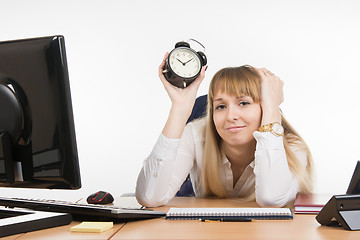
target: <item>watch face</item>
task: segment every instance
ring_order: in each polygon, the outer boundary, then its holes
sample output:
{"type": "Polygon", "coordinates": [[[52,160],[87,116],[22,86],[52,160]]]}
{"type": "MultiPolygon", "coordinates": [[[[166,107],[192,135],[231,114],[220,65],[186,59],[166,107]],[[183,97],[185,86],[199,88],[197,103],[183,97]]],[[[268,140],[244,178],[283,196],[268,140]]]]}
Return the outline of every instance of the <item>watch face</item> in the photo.
{"type": "Polygon", "coordinates": [[[179,48],[176,48],[170,53],[168,61],[170,67],[173,72],[180,77],[185,78],[192,78],[199,74],[201,70],[201,63],[199,58],[196,52],[188,48],[181,47],[177,47],[179,48]]]}
{"type": "Polygon", "coordinates": [[[283,131],[283,127],[278,123],[274,123],[272,126],[272,128],[275,134],[276,133],[278,135],[282,135],[284,130],[283,131]]]}

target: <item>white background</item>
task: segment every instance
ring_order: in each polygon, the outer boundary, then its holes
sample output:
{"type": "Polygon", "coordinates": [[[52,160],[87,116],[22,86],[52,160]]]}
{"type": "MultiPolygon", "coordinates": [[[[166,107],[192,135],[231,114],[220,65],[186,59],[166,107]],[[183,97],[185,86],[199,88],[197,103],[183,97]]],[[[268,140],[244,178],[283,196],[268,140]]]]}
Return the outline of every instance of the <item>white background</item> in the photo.
{"type": "Polygon", "coordinates": [[[359,122],[360,84],[359,72],[360,40],[360,2],[356,0],[325,0],[279,1],[257,0],[242,1],[184,0],[180,1],[160,0],[145,1],[137,0],[122,1],[108,0],[64,0],[60,1],[46,0],[0,0],[0,41],[61,34],[65,36],[79,157],[83,187],[77,191],[0,189],[0,195],[30,197],[35,196],[61,198],[65,196],[82,197],[99,190],[110,191],[115,197],[127,192],[134,192],[137,176],[143,161],[150,152],[166,120],[171,103],[157,75],[157,69],[165,52],[171,50],[176,42],[194,37],[205,45],[208,63],[207,75],[197,95],[206,94],[210,80],[214,73],[223,67],[247,64],[257,67],[266,67],[279,76],[285,83],[285,102],[280,106],[288,120],[302,136],[310,147],[314,158],[316,170],[316,192],[341,194],[345,192],[356,163],[360,158],[359,122]]]}

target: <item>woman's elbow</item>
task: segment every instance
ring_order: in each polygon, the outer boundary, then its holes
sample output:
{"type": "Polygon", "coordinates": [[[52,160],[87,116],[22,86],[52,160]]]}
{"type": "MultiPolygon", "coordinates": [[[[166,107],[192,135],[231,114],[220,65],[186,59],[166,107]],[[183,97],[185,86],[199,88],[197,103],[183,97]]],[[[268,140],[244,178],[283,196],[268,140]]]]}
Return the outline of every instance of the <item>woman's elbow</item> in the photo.
{"type": "Polygon", "coordinates": [[[259,206],[264,207],[281,207],[285,206],[288,202],[288,198],[287,200],[286,196],[279,196],[275,195],[270,192],[265,192],[263,193],[257,193],[256,196],[256,201],[259,206]]]}
{"type": "Polygon", "coordinates": [[[138,202],[140,204],[143,206],[148,207],[157,207],[165,205],[168,201],[166,199],[157,197],[157,196],[148,197],[143,191],[140,191],[136,190],[135,195],[138,202]]]}
{"type": "Polygon", "coordinates": [[[142,196],[140,196],[136,195],[136,200],[137,198],[138,203],[145,207],[157,207],[167,204],[165,203],[164,203],[155,199],[148,199],[142,196]]]}

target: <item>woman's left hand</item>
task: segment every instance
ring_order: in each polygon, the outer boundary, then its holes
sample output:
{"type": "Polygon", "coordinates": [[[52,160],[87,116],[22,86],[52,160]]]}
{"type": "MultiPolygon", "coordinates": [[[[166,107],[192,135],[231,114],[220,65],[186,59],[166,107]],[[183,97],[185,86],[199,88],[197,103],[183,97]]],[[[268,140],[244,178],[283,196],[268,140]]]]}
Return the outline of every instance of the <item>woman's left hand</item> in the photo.
{"type": "Polygon", "coordinates": [[[265,68],[258,68],[257,70],[260,76],[261,80],[261,106],[263,111],[263,115],[262,124],[266,124],[272,122],[281,122],[281,114],[279,109],[279,105],[284,101],[284,95],[283,90],[284,82],[277,76],[265,68]]]}

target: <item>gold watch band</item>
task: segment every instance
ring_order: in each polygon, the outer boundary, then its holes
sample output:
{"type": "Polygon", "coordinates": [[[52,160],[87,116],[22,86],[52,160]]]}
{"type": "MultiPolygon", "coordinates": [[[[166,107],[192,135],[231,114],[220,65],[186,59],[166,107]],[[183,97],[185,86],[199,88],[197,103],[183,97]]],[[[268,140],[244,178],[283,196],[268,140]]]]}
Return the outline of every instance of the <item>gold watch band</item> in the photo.
{"type": "Polygon", "coordinates": [[[266,124],[261,126],[260,125],[259,132],[270,132],[271,131],[271,127],[272,123],[268,123],[270,124],[266,124]]]}

